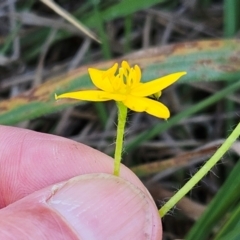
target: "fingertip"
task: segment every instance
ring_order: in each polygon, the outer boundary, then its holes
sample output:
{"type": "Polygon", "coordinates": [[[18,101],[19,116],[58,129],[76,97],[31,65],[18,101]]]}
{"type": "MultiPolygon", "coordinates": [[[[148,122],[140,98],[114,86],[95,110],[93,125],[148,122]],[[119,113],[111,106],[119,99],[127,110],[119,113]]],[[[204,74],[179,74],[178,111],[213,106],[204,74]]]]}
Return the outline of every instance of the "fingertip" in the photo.
{"type": "Polygon", "coordinates": [[[65,184],[55,191],[54,195],[48,200],[48,205],[55,210],[59,212],[83,239],[161,239],[162,230],[161,223],[156,206],[149,197],[140,189],[124,179],[107,174],[89,174],[73,178],[65,184]]]}

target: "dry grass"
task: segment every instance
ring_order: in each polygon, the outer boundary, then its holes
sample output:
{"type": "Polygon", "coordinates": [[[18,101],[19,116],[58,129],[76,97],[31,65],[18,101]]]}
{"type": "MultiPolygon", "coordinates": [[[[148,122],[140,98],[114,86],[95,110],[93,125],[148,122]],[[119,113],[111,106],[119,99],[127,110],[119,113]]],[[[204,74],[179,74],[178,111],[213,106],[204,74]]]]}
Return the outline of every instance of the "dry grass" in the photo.
{"type": "MultiPolygon", "coordinates": [[[[96,43],[69,23],[64,20],[40,2],[4,0],[0,2],[0,45],[0,100],[6,100],[23,93],[45,82],[48,78],[72,71],[80,66],[123,56],[137,50],[144,50],[150,47],[196,40],[222,38],[224,34],[223,23],[223,3],[219,1],[209,1],[209,5],[205,7],[200,1],[172,1],[172,4],[156,4],[149,8],[134,12],[126,17],[120,17],[105,21],[102,25],[104,34],[97,23],[90,28],[104,41],[102,45],[96,43]]],[[[196,115],[184,120],[165,132],[142,144],[132,151],[128,152],[124,155],[123,163],[132,168],[143,164],[150,172],[142,177],[143,182],[147,185],[158,203],[162,203],[186,182],[191,176],[212,153],[222,139],[226,137],[238,120],[239,97],[234,96],[227,96],[232,107],[227,111],[226,102],[221,101],[196,115]],[[151,165],[154,161],[160,165],[160,169],[164,164],[168,164],[163,171],[151,172],[151,165]]],[[[64,136],[86,144],[98,149],[108,154],[114,150],[114,143],[116,128],[116,106],[111,102],[104,104],[105,115],[101,113],[99,106],[89,103],[83,106],[72,107],[67,110],[20,123],[17,126],[43,132],[64,136]],[[104,115],[109,117],[104,121],[104,115]]],[[[203,180],[179,205],[171,214],[164,219],[164,239],[169,239],[183,238],[219,189],[226,178],[240,152],[229,153],[217,167],[209,174],[203,180]]],[[[213,83],[195,83],[175,86],[165,92],[161,100],[167,103],[173,115],[183,110],[216,92],[222,87],[223,83],[215,82],[213,83]]],[[[138,134],[157,124],[159,120],[145,114],[138,114],[130,112],[126,134],[126,144],[138,134]]],[[[86,7],[84,20],[94,7],[90,4],[86,5],[88,1],[60,1],[63,8],[71,13],[80,11],[82,7],[86,7]]],[[[114,5],[114,0],[99,6],[98,10],[107,9],[114,5]]]]}

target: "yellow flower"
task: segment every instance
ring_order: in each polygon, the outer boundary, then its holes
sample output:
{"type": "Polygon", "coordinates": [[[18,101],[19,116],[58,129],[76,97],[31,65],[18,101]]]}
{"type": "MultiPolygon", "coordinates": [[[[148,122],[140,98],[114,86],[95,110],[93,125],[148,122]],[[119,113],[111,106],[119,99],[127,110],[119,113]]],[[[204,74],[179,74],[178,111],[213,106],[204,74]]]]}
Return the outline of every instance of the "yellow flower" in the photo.
{"type": "Polygon", "coordinates": [[[55,95],[55,99],[64,98],[69,98],[81,100],[92,101],[105,101],[114,100],[118,102],[122,102],[125,106],[134,111],[139,112],[146,112],[156,117],[165,119],[169,118],[170,114],[169,109],[163,104],[155,100],[147,98],[151,95],[159,96],[161,95],[161,91],[176,81],[182,76],[186,74],[186,72],[179,72],[175,73],[144,83],[140,82],[141,78],[141,71],[138,64],[131,68],[127,62],[123,61],[117,73],[118,64],[116,63],[109,69],[105,71],[91,68],[88,69],[91,79],[93,83],[99,90],[85,90],[76,92],[72,92],[59,95],[60,96],[55,95]]]}

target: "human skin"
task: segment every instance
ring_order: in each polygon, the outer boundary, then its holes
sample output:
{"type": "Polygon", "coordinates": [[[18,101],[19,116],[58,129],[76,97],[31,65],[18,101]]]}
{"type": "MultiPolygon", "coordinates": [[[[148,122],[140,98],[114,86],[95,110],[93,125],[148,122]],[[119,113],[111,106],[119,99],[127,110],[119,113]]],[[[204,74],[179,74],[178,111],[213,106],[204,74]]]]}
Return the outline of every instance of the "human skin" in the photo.
{"type": "Polygon", "coordinates": [[[60,137],[12,127],[0,126],[0,239],[35,239],[55,239],[59,240],[78,239],[86,240],[93,239],[145,239],[158,240],[162,238],[162,227],[158,212],[153,200],[147,190],[137,177],[126,167],[122,164],[120,177],[113,176],[113,159],[104,154],[85,145],[60,137]]]}

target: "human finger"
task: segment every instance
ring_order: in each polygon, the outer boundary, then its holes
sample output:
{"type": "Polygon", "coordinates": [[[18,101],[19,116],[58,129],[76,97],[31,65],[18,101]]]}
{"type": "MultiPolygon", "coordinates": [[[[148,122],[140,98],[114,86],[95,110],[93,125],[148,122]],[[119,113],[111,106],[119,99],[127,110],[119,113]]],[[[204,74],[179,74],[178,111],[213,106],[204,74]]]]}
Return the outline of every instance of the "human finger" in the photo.
{"type": "Polygon", "coordinates": [[[57,240],[78,239],[86,240],[91,239],[115,239],[148,239],[157,240],[161,239],[162,230],[159,216],[156,207],[147,193],[135,185],[124,179],[108,174],[99,173],[97,174],[88,174],[79,176],[64,182],[53,185],[33,193],[6,207],[0,211],[0,239],[59,239],[57,240]]]}

